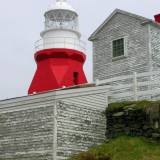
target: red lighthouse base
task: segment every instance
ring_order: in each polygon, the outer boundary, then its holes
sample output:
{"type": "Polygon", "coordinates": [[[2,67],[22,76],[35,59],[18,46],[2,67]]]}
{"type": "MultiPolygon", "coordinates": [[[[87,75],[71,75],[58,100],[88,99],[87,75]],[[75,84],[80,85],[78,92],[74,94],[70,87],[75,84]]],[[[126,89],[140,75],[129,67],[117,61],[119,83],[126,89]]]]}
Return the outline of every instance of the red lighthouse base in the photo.
{"type": "Polygon", "coordinates": [[[38,93],[56,89],[66,87],[87,83],[87,80],[84,73],[83,69],[83,65],[85,61],[86,57],[82,52],[76,50],[68,49],[47,49],[39,51],[35,54],[35,60],[37,64],[37,70],[35,74],[29,89],[28,94],[38,93]]]}

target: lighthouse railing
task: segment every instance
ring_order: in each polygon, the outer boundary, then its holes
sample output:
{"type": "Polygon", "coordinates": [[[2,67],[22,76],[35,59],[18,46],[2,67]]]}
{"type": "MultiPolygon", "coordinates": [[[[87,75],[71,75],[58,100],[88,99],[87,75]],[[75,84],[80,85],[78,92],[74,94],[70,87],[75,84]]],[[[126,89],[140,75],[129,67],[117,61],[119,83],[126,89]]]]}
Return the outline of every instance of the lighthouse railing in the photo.
{"type": "Polygon", "coordinates": [[[76,39],[77,38],[67,37],[49,37],[47,38],[41,39],[35,42],[35,50],[36,52],[40,50],[52,48],[65,48],[78,50],[84,53],[85,53],[86,49],[86,43],[84,41],[76,39]]]}

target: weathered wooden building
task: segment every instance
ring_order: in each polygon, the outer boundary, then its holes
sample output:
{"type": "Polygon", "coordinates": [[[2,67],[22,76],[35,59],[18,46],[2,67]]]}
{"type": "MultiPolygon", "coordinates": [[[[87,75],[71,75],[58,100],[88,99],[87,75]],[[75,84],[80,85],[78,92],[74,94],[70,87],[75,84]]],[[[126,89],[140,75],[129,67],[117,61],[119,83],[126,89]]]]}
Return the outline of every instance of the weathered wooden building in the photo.
{"type": "Polygon", "coordinates": [[[90,36],[89,40],[93,42],[93,74],[94,80],[101,80],[122,75],[128,75],[134,72],[138,72],[139,73],[143,72],[154,71],[160,68],[160,25],[159,20],[156,16],[156,21],[140,16],[124,11],[117,9],[98,27],[98,29],[90,36]]]}
{"type": "Polygon", "coordinates": [[[106,125],[105,114],[105,109],[107,105],[107,87],[93,87],[70,89],[64,90],[60,90],[29,96],[0,101],[0,160],[59,160],[64,159],[71,155],[87,149],[92,146],[100,143],[105,140],[105,133],[106,125]]]}

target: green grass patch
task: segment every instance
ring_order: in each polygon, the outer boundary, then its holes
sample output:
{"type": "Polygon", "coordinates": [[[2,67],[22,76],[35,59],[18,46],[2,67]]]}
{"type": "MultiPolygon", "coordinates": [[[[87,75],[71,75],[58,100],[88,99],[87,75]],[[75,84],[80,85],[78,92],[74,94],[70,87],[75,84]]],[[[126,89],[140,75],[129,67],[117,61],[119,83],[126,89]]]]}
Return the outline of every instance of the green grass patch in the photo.
{"type": "Polygon", "coordinates": [[[127,108],[140,109],[145,110],[155,104],[159,104],[160,106],[160,101],[151,101],[143,100],[145,101],[140,101],[134,102],[136,101],[121,102],[113,103],[109,104],[106,110],[107,114],[109,112],[115,112],[122,111],[122,110],[127,108]]]}
{"type": "Polygon", "coordinates": [[[70,158],[69,160],[160,160],[160,143],[146,139],[141,137],[136,137],[122,136],[111,140],[110,141],[103,144],[90,149],[86,152],[83,152],[70,158]]]}

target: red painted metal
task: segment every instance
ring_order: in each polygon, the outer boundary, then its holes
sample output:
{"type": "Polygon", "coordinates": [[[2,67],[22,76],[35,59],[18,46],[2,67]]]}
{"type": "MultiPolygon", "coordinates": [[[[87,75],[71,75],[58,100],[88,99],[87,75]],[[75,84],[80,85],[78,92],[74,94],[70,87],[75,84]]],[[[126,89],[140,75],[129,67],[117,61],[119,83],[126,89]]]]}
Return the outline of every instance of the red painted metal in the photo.
{"type": "Polygon", "coordinates": [[[60,49],[56,48],[58,49],[46,49],[39,51],[35,54],[35,60],[37,64],[37,69],[28,91],[28,94],[38,93],[56,89],[64,87],[68,87],[81,84],[87,83],[87,80],[83,70],[83,65],[86,59],[86,56],[81,52],[76,50],[70,49],[60,49]]]}
{"type": "Polygon", "coordinates": [[[160,14],[158,14],[153,17],[155,17],[155,21],[159,23],[160,23],[160,14]]]}

